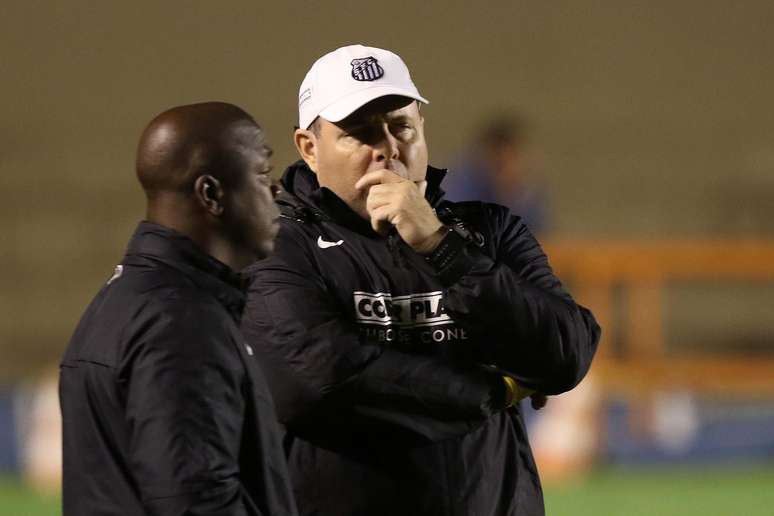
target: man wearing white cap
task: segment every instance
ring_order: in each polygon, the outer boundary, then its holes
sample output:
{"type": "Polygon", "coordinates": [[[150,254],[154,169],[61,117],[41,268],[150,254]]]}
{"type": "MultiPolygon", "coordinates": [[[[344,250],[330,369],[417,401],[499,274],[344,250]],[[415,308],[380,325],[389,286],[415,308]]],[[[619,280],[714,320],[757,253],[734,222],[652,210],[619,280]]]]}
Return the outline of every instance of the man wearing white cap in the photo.
{"type": "Polygon", "coordinates": [[[552,272],[538,244],[517,216],[497,204],[446,202],[439,184],[445,172],[429,166],[420,104],[429,102],[418,92],[403,61],[394,52],[352,44],[327,54],[313,64],[299,90],[299,126],[293,138],[302,160],[288,167],[282,178],[283,193],[278,197],[282,215],[275,255],[248,268],[252,281],[242,328],[262,361],[281,420],[286,427],[285,447],[300,513],[321,516],[372,515],[543,515],[542,493],[517,401],[533,393],[556,394],[573,388],[588,370],[600,333],[591,313],[575,303],[552,272]]]}

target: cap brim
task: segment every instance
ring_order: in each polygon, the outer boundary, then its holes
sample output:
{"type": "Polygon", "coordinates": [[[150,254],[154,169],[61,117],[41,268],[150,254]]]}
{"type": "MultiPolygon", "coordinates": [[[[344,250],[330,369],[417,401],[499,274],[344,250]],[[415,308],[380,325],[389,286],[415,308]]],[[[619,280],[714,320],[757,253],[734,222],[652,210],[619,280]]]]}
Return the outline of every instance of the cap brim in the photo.
{"type": "Polygon", "coordinates": [[[428,100],[412,91],[392,86],[374,86],[374,87],[359,91],[331,104],[319,112],[319,116],[331,122],[339,122],[361,107],[375,99],[391,95],[396,95],[410,98],[421,102],[425,104],[429,104],[428,100]]]}

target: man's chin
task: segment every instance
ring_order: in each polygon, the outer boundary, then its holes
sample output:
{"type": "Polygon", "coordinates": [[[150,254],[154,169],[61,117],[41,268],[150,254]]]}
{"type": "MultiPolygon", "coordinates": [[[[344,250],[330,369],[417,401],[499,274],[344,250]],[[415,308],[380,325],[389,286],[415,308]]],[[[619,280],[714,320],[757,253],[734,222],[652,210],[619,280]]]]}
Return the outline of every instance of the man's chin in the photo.
{"type": "Polygon", "coordinates": [[[254,253],[256,261],[264,259],[273,254],[275,247],[274,238],[262,242],[255,248],[254,253]]]}
{"type": "Polygon", "coordinates": [[[366,199],[361,200],[363,201],[359,200],[349,203],[348,204],[352,211],[356,213],[360,217],[366,220],[370,221],[370,216],[368,213],[366,206],[366,199]]]}

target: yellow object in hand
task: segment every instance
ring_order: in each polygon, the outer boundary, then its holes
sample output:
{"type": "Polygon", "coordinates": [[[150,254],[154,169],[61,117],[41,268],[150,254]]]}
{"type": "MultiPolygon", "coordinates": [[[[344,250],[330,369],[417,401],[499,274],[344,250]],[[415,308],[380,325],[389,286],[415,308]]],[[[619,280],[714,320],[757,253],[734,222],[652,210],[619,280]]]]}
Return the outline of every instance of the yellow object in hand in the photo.
{"type": "Polygon", "coordinates": [[[505,408],[509,408],[515,405],[524,398],[534,393],[534,390],[520,386],[516,380],[509,376],[503,376],[503,379],[506,386],[505,408]]]}

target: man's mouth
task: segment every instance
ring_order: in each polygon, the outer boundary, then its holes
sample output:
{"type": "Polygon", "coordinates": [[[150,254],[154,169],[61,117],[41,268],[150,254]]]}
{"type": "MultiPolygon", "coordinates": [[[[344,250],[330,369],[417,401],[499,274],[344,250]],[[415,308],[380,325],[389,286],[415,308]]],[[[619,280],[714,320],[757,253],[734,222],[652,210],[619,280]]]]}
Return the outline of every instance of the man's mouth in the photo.
{"type": "Polygon", "coordinates": [[[404,179],[408,179],[408,171],[405,165],[400,161],[395,159],[391,159],[387,161],[385,168],[395,173],[404,179]]]}

